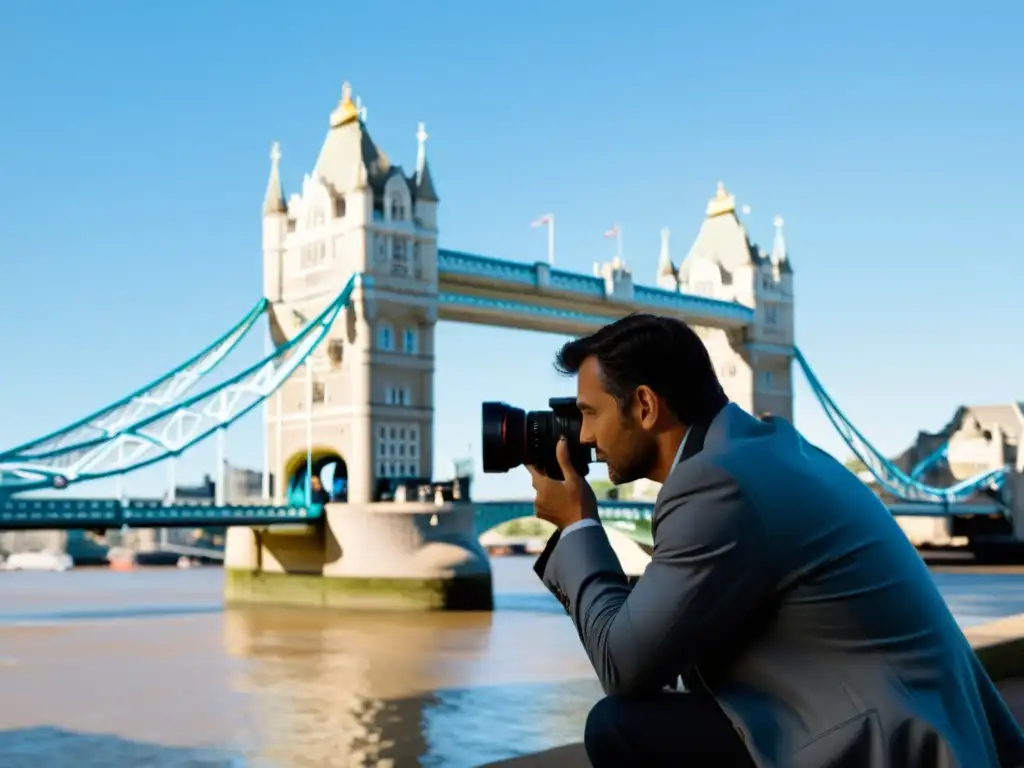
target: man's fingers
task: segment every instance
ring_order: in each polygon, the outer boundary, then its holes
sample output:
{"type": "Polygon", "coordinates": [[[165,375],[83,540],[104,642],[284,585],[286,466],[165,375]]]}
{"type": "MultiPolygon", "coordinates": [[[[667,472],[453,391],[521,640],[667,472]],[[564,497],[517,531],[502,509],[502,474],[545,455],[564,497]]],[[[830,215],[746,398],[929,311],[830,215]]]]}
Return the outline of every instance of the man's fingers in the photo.
{"type": "Polygon", "coordinates": [[[556,457],[565,479],[566,484],[573,485],[578,484],[580,477],[577,471],[571,461],[570,451],[567,439],[561,437],[556,446],[556,457]]]}

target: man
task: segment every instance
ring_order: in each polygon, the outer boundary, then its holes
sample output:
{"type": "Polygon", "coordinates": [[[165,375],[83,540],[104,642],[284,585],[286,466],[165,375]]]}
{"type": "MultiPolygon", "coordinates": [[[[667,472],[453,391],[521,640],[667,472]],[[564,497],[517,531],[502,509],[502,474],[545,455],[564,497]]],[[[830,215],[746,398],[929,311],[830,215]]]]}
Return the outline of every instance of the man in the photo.
{"type": "Polygon", "coordinates": [[[532,467],[538,516],[558,526],[536,569],[570,614],[607,696],[589,713],[584,742],[593,766],[778,766],[782,768],[989,768],[1024,765],[1024,737],[972,651],[917,554],[881,502],[837,461],[805,441],[789,422],[774,417],[758,420],[727,400],[702,342],[682,321],[647,315],[633,315],[563,346],[556,366],[578,377],[578,404],[582,413],[581,442],[594,445],[615,484],[646,478],[663,483],[652,517],[653,555],[644,575],[630,588],[600,523],[593,491],[571,466],[564,441],[557,447],[565,481],[550,479],[532,467]],[[681,677],[686,692],[668,691],[681,677]]]}
{"type": "Polygon", "coordinates": [[[310,502],[316,505],[323,505],[330,502],[330,496],[323,486],[321,478],[316,475],[312,475],[310,482],[311,497],[310,502]]]}

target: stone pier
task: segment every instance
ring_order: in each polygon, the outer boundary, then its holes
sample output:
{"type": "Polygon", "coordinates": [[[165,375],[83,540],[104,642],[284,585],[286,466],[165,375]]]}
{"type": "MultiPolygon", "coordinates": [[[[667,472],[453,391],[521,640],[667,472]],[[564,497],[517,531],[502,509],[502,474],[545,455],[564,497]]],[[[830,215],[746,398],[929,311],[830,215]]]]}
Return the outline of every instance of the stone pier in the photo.
{"type": "Polygon", "coordinates": [[[381,503],[327,505],[321,524],[281,530],[229,528],[225,555],[226,599],[229,604],[255,603],[343,609],[385,610],[492,610],[493,590],[489,560],[478,540],[472,503],[389,502],[381,503]]]}

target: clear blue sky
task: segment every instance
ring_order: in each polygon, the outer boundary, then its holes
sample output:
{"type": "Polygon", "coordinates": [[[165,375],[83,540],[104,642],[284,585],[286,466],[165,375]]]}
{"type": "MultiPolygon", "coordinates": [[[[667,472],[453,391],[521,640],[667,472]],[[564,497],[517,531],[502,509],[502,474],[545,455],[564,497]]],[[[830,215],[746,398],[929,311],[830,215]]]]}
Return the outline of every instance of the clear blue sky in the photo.
{"type": "MultiPolygon", "coordinates": [[[[718,179],[754,210],[745,218],[754,240],[770,244],[772,215],[784,215],[796,276],[798,343],[838,403],[881,449],[897,451],[921,428],[938,428],[961,402],[1004,402],[1024,395],[1024,361],[1018,349],[1023,270],[1019,227],[1024,169],[1024,71],[1020,43],[1024,6],[1017,2],[836,2],[632,3],[535,2],[349,3],[328,2],[82,3],[7,0],[0,8],[0,283],[2,287],[0,442],[8,446],[58,426],[133,389],[195,351],[240,316],[260,292],[260,212],[271,140],[282,142],[284,183],[292,191],[312,165],[345,79],[363,99],[374,139],[398,162],[414,165],[416,121],[427,123],[432,171],[441,195],[442,245],[529,262],[544,258],[545,236],[528,222],[550,209],[559,217],[559,262],[584,273],[613,249],[600,235],[615,221],[624,227],[626,258],[640,282],[653,282],[660,227],[672,227],[676,259],[685,255],[718,179]]],[[[446,324],[438,330],[435,474],[447,476],[452,458],[479,451],[479,401],[496,397],[535,407],[575,386],[550,372],[559,337],[446,324]]],[[[796,424],[813,440],[841,456],[846,453],[802,381],[797,388],[796,424]]],[[[234,462],[259,465],[259,423],[254,418],[228,436],[234,462]]],[[[527,496],[527,474],[478,479],[479,496],[527,496]]],[[[182,480],[213,467],[208,444],[179,465],[182,480]]],[[[132,492],[152,492],[165,473],[161,468],[130,481],[132,492]]]]}

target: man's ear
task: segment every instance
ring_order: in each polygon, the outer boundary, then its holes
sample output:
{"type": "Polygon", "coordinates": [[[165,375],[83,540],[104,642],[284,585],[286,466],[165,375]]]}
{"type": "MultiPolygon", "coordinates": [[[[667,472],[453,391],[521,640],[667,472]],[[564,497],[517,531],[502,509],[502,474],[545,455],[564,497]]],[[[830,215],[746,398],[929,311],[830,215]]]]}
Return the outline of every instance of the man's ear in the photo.
{"type": "Polygon", "coordinates": [[[660,403],[659,399],[653,390],[646,385],[641,385],[634,391],[634,397],[637,410],[637,418],[643,428],[652,430],[660,417],[660,403]]]}

